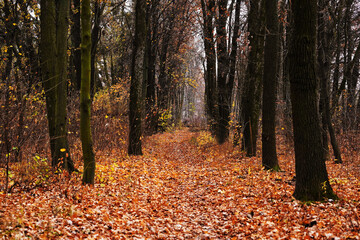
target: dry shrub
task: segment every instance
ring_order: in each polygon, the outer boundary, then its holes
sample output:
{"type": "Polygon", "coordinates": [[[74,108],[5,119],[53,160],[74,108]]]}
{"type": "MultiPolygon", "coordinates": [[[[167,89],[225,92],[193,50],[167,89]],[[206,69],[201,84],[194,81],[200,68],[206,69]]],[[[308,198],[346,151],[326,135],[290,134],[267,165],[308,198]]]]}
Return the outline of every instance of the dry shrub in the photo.
{"type": "MultiPolygon", "coordinates": [[[[26,107],[23,111],[24,119],[23,126],[19,131],[19,118],[16,114],[11,120],[9,132],[10,141],[12,152],[7,155],[10,161],[10,165],[8,177],[8,190],[12,191],[23,190],[40,186],[46,185],[51,178],[54,178],[54,170],[50,165],[50,151],[44,92],[35,88],[27,97],[26,107]]],[[[93,99],[92,118],[92,129],[94,146],[94,150],[98,158],[106,152],[110,153],[115,150],[124,152],[126,148],[128,119],[127,121],[128,99],[127,83],[114,85],[110,88],[99,91],[93,99]]],[[[71,157],[74,160],[76,168],[81,169],[82,163],[82,153],[80,137],[80,109],[79,92],[70,92],[68,99],[68,137],[71,157]]],[[[3,161],[0,167],[0,192],[5,190],[6,175],[6,161],[3,161]]],[[[13,105],[11,111],[15,113],[19,112],[21,106],[13,105]]],[[[1,151],[2,159],[5,159],[4,147],[1,147],[1,151]]]]}
{"type": "Polygon", "coordinates": [[[129,95],[127,83],[118,83],[107,89],[98,92],[94,98],[93,107],[92,127],[93,131],[93,137],[95,150],[100,151],[116,149],[125,149],[128,132],[127,128],[128,122],[127,116],[128,114],[128,105],[129,95]]]}

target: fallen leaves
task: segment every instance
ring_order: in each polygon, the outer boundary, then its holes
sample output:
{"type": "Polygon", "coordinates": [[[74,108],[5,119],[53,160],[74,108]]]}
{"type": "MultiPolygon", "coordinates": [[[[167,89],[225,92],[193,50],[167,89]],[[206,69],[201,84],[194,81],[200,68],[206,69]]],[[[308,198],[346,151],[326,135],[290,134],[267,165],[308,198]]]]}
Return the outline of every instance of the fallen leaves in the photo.
{"type": "Polygon", "coordinates": [[[191,133],[185,129],[174,133],[158,134],[145,140],[144,156],[129,157],[120,152],[112,151],[111,155],[99,153],[95,187],[81,185],[81,177],[78,173],[71,176],[59,175],[57,180],[45,187],[36,188],[23,192],[16,192],[10,195],[0,194],[0,236],[12,239],[32,238],[39,239],[189,239],[359,239],[359,192],[360,186],[357,173],[352,170],[351,165],[328,163],[329,175],[334,189],[342,200],[319,203],[300,203],[292,197],[293,189],[294,165],[292,157],[282,157],[280,161],[282,172],[273,172],[262,170],[260,158],[245,158],[242,153],[228,145],[217,146],[207,133],[191,133]]]}

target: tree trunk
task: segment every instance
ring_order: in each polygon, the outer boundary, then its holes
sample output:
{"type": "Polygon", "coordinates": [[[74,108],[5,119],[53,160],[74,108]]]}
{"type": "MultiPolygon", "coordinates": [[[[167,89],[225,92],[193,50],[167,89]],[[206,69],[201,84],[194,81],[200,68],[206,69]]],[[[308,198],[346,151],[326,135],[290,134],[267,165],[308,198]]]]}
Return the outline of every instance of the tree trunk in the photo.
{"type": "Polygon", "coordinates": [[[42,81],[43,87],[45,91],[46,100],[46,104],[48,123],[50,142],[51,153],[54,163],[54,156],[55,148],[54,144],[55,128],[55,120],[56,90],[56,81],[55,77],[57,74],[55,73],[56,67],[56,57],[55,59],[56,51],[56,18],[54,18],[56,12],[56,8],[54,0],[41,0],[41,13],[40,17],[41,25],[41,33],[40,50],[42,81]]]}
{"type": "MultiPolygon", "coordinates": [[[[229,61],[228,54],[227,42],[226,25],[228,13],[227,8],[227,0],[218,0],[218,6],[219,12],[217,28],[217,39],[218,47],[217,45],[218,63],[218,109],[219,113],[217,122],[218,124],[218,130],[216,136],[217,142],[220,144],[224,143],[228,139],[229,133],[230,108],[231,102],[229,99],[229,94],[227,93],[226,86],[227,77],[229,61]]],[[[230,98],[231,99],[231,93],[230,98]]]]}
{"type": "Polygon", "coordinates": [[[235,75],[235,67],[237,56],[237,40],[239,36],[240,20],[240,0],[235,1],[235,11],[234,30],[229,25],[229,36],[232,29],[233,33],[227,48],[226,24],[229,14],[227,10],[227,0],[219,1],[219,6],[218,33],[217,37],[218,45],[218,105],[219,111],[217,139],[219,144],[226,142],[229,136],[229,127],[232,97],[235,75]],[[231,53],[230,50],[230,45],[231,47],[231,53]]]}
{"type": "Polygon", "coordinates": [[[101,83],[97,83],[97,69],[96,65],[97,49],[98,44],[100,39],[101,31],[100,25],[101,21],[101,16],[103,11],[103,7],[100,6],[101,1],[99,0],[95,0],[94,5],[94,22],[93,27],[91,33],[91,99],[93,98],[97,90],[97,88],[101,87],[101,83]]]}
{"type": "Polygon", "coordinates": [[[217,103],[217,99],[216,70],[216,57],[214,39],[213,33],[214,29],[213,25],[215,1],[209,1],[208,3],[204,0],[202,0],[201,3],[203,15],[203,23],[204,21],[203,31],[204,45],[206,62],[205,77],[205,94],[206,110],[209,126],[210,124],[210,130],[214,136],[216,134],[217,124],[216,122],[218,117],[217,103]]]}
{"type": "Polygon", "coordinates": [[[68,59],[67,54],[67,43],[69,23],[69,1],[56,1],[57,5],[57,12],[58,16],[57,21],[56,41],[57,45],[57,67],[58,81],[56,85],[57,94],[56,113],[55,117],[56,121],[56,139],[55,141],[56,155],[55,159],[59,159],[63,162],[65,169],[74,170],[73,161],[70,159],[69,148],[67,137],[68,130],[67,129],[67,72],[68,59]]]}
{"type": "Polygon", "coordinates": [[[81,49],[81,70],[82,68],[81,77],[80,110],[80,131],[82,146],[84,162],[84,171],[82,180],[84,184],[94,184],[95,170],[96,166],[95,161],[95,156],[93,150],[93,145],[91,131],[91,102],[90,98],[91,68],[91,19],[90,0],[82,0],[81,9],[82,34],[81,49]]]}
{"type": "Polygon", "coordinates": [[[73,8],[72,20],[73,22],[71,34],[72,36],[72,41],[74,50],[73,51],[73,61],[75,72],[75,86],[76,90],[80,90],[81,82],[81,51],[80,47],[81,39],[80,15],[80,0],[73,0],[74,10],[73,8]]]}
{"type": "Polygon", "coordinates": [[[293,122],[295,154],[296,182],[294,196],[296,199],[306,201],[317,201],[326,198],[336,198],[330,185],[326,168],[323,150],[318,105],[318,85],[315,68],[316,60],[316,32],[317,0],[293,0],[292,5],[293,23],[292,21],[293,32],[290,49],[290,72],[291,98],[293,114],[293,122]]]}
{"type": "Polygon", "coordinates": [[[147,17],[148,15],[148,25],[151,30],[147,31],[147,52],[148,50],[147,56],[148,68],[146,90],[146,134],[151,135],[157,131],[157,121],[158,117],[157,117],[156,94],[156,82],[155,78],[156,74],[156,57],[158,42],[157,38],[158,34],[158,24],[157,20],[158,8],[155,2],[152,0],[151,6],[148,10],[147,17]]]}
{"type": "Polygon", "coordinates": [[[279,170],[279,168],[276,150],[275,122],[276,114],[276,97],[278,50],[278,23],[277,4],[277,0],[266,0],[265,3],[266,29],[267,29],[266,34],[264,58],[263,87],[262,129],[262,164],[266,169],[279,170]]]}
{"type": "Polygon", "coordinates": [[[141,142],[142,134],[142,110],[144,106],[142,94],[143,90],[142,86],[146,80],[147,73],[146,64],[146,18],[146,0],[137,0],[135,7],[135,32],[133,50],[132,56],[131,75],[130,100],[129,111],[129,118],[130,128],[129,139],[128,154],[137,155],[142,155],[142,140],[141,142]]]}
{"type": "Polygon", "coordinates": [[[250,3],[250,9],[248,18],[249,38],[251,48],[248,59],[248,64],[246,72],[244,95],[242,99],[242,110],[241,115],[243,123],[243,130],[244,128],[242,143],[242,149],[246,151],[247,156],[255,156],[256,154],[259,116],[260,112],[260,102],[262,90],[263,47],[264,43],[263,30],[264,21],[263,4],[261,0],[252,0],[250,3]]]}
{"type": "MultiPolygon", "coordinates": [[[[236,87],[236,89],[234,89],[234,100],[230,101],[235,103],[233,108],[234,118],[238,119],[239,108],[238,104],[240,103],[240,93],[241,95],[240,88],[241,90],[240,83],[240,77],[238,76],[238,82],[235,86],[236,67],[238,51],[238,44],[237,44],[240,32],[240,20],[241,0],[237,0],[235,4],[235,19],[234,28],[231,45],[231,49],[229,69],[229,76],[228,87],[230,88],[231,86],[231,91],[233,91],[233,88],[236,87]]],[[[234,146],[238,146],[240,142],[241,130],[238,120],[235,124],[235,126],[233,140],[233,144],[234,146]]]]}
{"type": "Polygon", "coordinates": [[[168,80],[167,62],[168,56],[168,52],[171,39],[175,16],[172,14],[167,21],[169,23],[168,24],[165,31],[164,31],[159,59],[160,63],[159,70],[158,85],[159,83],[158,98],[158,114],[162,114],[163,112],[168,110],[169,106],[169,96],[170,84],[168,80]]]}
{"type": "Polygon", "coordinates": [[[69,8],[68,1],[58,1],[56,5],[54,0],[41,0],[41,37],[40,50],[42,78],[43,85],[45,92],[50,141],[52,160],[52,166],[57,167],[61,162],[65,169],[71,172],[74,168],[73,162],[70,157],[69,147],[67,140],[67,113],[66,109],[67,91],[67,74],[66,70],[67,66],[67,42],[68,20],[68,12],[69,8]]]}
{"type": "Polygon", "coordinates": [[[329,43],[331,39],[331,35],[328,31],[328,27],[325,21],[327,18],[325,14],[325,9],[329,4],[323,0],[319,0],[318,21],[319,26],[318,29],[318,54],[317,58],[318,62],[318,68],[320,83],[320,110],[322,121],[323,147],[325,151],[325,159],[329,159],[328,134],[329,131],[331,143],[333,148],[335,158],[335,162],[339,163],[342,162],[341,153],[336,139],[334,130],[332,124],[330,110],[329,88],[329,84],[328,80],[330,77],[330,59],[331,55],[329,43]]]}

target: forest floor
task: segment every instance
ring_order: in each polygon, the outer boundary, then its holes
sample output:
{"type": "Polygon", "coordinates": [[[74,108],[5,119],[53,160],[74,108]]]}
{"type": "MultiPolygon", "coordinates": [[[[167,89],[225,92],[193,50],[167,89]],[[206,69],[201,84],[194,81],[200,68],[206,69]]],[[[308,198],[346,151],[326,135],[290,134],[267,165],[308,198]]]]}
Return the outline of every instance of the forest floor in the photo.
{"type": "Polygon", "coordinates": [[[15,190],[10,194],[0,193],[0,238],[5,239],[198,239],[360,239],[360,205],[359,156],[350,157],[342,164],[327,163],[331,183],[333,188],[341,200],[337,201],[330,199],[324,202],[308,203],[299,202],[292,197],[294,189],[294,159],[292,149],[279,142],[279,160],[282,172],[270,172],[262,169],[260,157],[248,158],[240,151],[227,144],[218,146],[207,132],[191,132],[187,128],[170,133],[158,134],[145,139],[143,156],[128,156],[121,151],[103,152],[97,153],[97,170],[95,186],[81,186],[81,173],[68,176],[65,172],[48,178],[44,183],[27,190],[15,190]]]}

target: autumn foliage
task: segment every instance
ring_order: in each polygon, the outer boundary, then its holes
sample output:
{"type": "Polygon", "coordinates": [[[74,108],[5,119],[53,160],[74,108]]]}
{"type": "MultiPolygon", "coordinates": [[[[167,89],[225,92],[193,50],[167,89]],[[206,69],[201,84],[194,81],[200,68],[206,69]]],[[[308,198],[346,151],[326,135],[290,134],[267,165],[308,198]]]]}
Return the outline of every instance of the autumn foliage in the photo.
{"type": "Polygon", "coordinates": [[[259,1],[223,0],[154,0],[68,1],[2,0],[0,4],[0,239],[360,239],[360,152],[359,123],[360,99],[359,88],[360,32],[359,3],[355,1],[327,0],[259,1]],[[87,65],[81,66],[81,47],[87,46],[87,65]],[[80,21],[80,6],[85,3],[90,14],[80,21]],[[136,133],[137,157],[132,150],[132,132],[136,133]],[[88,161],[94,168],[83,183],[88,161]],[[79,38],[86,28],[87,45],[79,38]],[[81,83],[81,73],[88,74],[86,84],[81,83]],[[80,125],[80,105],[86,120],[80,125]],[[92,154],[87,162],[86,155],[86,144],[92,154]],[[313,196],[305,193],[315,185],[313,196]],[[305,29],[311,42],[302,38],[305,29]],[[61,59],[54,45],[62,50],[61,59]],[[311,21],[304,20],[311,12],[311,21]],[[80,23],[88,23],[85,29],[80,23]]]}
{"type": "Polygon", "coordinates": [[[357,239],[360,231],[359,204],[359,172],[357,167],[360,163],[358,152],[345,152],[345,163],[341,165],[328,161],[327,166],[332,186],[341,200],[337,201],[330,199],[324,202],[301,203],[292,197],[294,190],[294,159],[292,148],[286,144],[285,138],[279,138],[279,160],[282,172],[265,171],[261,166],[261,159],[256,157],[248,158],[242,151],[227,144],[218,145],[208,132],[204,131],[191,132],[188,128],[170,133],[156,134],[144,140],[144,156],[127,156],[126,151],[119,149],[106,150],[97,152],[98,163],[94,187],[81,185],[81,174],[74,174],[70,176],[65,172],[53,174],[40,183],[30,189],[14,188],[11,194],[0,194],[0,236],[11,239],[21,239],[29,237],[36,239],[140,239],[144,238],[159,239],[334,239],[357,239]]]}

